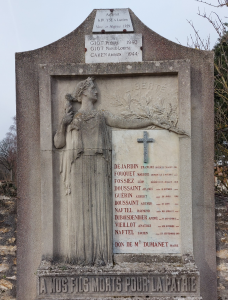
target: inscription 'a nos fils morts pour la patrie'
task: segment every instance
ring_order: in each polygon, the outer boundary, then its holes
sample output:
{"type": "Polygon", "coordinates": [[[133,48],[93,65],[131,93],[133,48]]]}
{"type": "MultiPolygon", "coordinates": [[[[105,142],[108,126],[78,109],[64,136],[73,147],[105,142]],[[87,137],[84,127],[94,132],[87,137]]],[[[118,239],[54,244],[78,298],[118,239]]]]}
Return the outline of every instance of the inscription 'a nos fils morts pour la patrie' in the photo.
{"type": "Polygon", "coordinates": [[[170,294],[174,295],[183,294],[183,295],[196,292],[198,283],[196,276],[185,276],[187,275],[179,276],[171,276],[173,275],[160,276],[151,274],[146,276],[142,274],[134,275],[133,274],[124,276],[118,275],[105,276],[97,275],[96,276],[90,275],[86,275],[66,277],[39,277],[39,295],[68,294],[72,297],[79,295],[87,294],[88,296],[100,293],[104,295],[117,296],[142,295],[146,293],[154,295],[160,295],[158,294],[166,295],[170,294]]]}
{"type": "Polygon", "coordinates": [[[114,130],[112,134],[113,150],[113,239],[113,245],[114,253],[180,253],[181,249],[180,235],[179,188],[179,137],[174,133],[162,130],[152,130],[118,131],[114,130]]]}
{"type": "Polygon", "coordinates": [[[127,9],[105,9],[103,10],[97,10],[96,17],[94,22],[93,31],[94,32],[98,33],[99,32],[121,32],[125,31],[132,32],[134,31],[130,17],[129,10],[127,9]]]}
{"type": "Polygon", "coordinates": [[[142,61],[142,34],[102,34],[98,35],[85,35],[85,50],[86,48],[85,57],[85,63],[101,63],[112,62],[116,63],[121,62],[137,62],[142,61]]]}

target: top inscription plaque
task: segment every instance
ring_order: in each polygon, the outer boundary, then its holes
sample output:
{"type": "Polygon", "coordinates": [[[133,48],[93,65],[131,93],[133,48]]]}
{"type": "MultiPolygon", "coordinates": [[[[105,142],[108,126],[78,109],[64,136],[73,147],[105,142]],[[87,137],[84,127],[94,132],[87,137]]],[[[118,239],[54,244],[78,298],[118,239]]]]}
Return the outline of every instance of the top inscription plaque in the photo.
{"type": "Polygon", "coordinates": [[[106,9],[102,10],[97,10],[95,21],[94,20],[93,32],[127,32],[134,32],[128,9],[106,9]]]}

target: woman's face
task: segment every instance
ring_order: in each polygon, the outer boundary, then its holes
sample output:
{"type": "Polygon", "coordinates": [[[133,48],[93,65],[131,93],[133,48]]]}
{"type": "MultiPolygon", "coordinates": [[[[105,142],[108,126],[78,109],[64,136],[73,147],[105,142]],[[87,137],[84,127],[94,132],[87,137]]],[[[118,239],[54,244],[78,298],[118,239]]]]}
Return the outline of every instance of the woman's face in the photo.
{"type": "Polygon", "coordinates": [[[89,100],[91,100],[94,104],[97,100],[98,93],[95,85],[93,85],[95,84],[91,85],[87,88],[86,93],[87,96],[89,100]]]}

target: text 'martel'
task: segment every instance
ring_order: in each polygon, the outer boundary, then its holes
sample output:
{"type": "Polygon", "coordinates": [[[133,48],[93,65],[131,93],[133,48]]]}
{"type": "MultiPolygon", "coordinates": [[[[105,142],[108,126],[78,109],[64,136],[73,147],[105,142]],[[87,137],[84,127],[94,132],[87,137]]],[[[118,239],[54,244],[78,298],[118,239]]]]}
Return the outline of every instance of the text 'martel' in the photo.
{"type": "Polygon", "coordinates": [[[103,10],[97,10],[97,11],[94,23],[93,30],[94,33],[105,32],[134,32],[130,16],[129,11],[128,9],[105,9],[103,10]]]}

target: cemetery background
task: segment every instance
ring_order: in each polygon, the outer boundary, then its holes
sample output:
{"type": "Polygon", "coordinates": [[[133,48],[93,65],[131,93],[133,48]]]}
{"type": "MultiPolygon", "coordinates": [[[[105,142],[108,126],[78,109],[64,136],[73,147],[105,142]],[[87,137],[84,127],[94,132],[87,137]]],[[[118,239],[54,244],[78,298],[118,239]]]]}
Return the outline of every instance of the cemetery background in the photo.
{"type": "MultiPolygon", "coordinates": [[[[224,297],[220,299],[225,299],[226,293],[226,285],[227,279],[226,281],[227,275],[226,276],[227,266],[227,257],[226,244],[227,240],[226,233],[227,231],[226,224],[225,220],[227,215],[227,203],[225,198],[220,196],[220,197],[215,198],[217,199],[217,205],[216,209],[217,215],[217,246],[218,254],[217,252],[218,262],[219,280],[218,285],[219,283],[218,289],[219,293],[224,297]]],[[[226,174],[225,177],[224,174],[225,168],[223,168],[221,172],[221,165],[217,167],[220,168],[215,170],[217,171],[221,181],[224,177],[226,178],[226,174]]],[[[9,271],[8,271],[4,274],[3,275],[3,280],[5,275],[9,278],[9,271]]],[[[14,285],[8,285],[8,291],[10,291],[13,286],[14,285]]],[[[16,290],[12,289],[12,295],[15,295],[15,291],[16,290]]],[[[16,282],[12,279],[8,281],[11,281],[12,283],[16,282]]],[[[6,213],[4,210],[3,214],[6,215],[6,213]]],[[[15,255],[12,253],[10,253],[10,255],[15,255]]],[[[14,271],[13,270],[15,276],[15,269],[14,271]]],[[[5,235],[4,237],[3,241],[4,239],[5,241],[5,235]]],[[[5,254],[3,250],[3,255],[5,254]]],[[[3,281],[3,285],[4,287],[4,283],[3,281]]],[[[9,294],[8,292],[5,294],[9,294]]],[[[12,268],[11,271],[12,273],[12,268]]]]}

